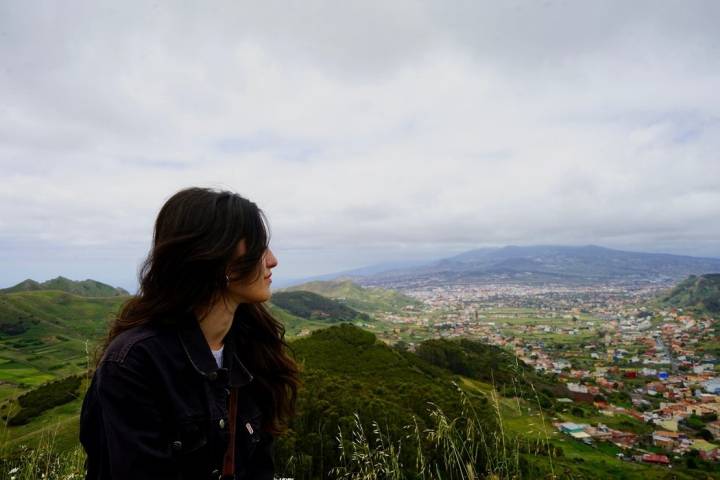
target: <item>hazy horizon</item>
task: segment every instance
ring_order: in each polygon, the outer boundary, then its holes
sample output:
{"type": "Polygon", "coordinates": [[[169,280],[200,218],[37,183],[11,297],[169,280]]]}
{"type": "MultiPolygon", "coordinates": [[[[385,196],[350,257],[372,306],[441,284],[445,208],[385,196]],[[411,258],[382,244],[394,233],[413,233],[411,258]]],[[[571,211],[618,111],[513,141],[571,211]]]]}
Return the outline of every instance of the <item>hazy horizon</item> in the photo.
{"type": "MultiPolygon", "coordinates": [[[[318,273],[310,275],[295,277],[290,277],[274,274],[273,279],[273,287],[277,289],[328,276],[335,276],[339,277],[347,273],[368,268],[377,268],[386,267],[387,269],[394,268],[401,266],[410,266],[428,263],[450,257],[459,253],[463,253],[475,249],[470,249],[460,252],[456,252],[444,256],[398,262],[384,262],[357,266],[352,268],[318,273]]],[[[75,281],[92,280],[99,281],[115,287],[121,287],[133,294],[137,292],[138,282],[122,284],[93,277],[74,278],[61,272],[56,274],[41,278],[25,277],[17,280],[5,285],[0,285],[0,289],[12,287],[23,281],[30,279],[41,283],[61,276],[75,281]]],[[[479,247],[480,248],[500,248],[518,246],[523,247],[546,246],[580,247],[585,246],[598,246],[604,248],[609,248],[598,245],[551,245],[507,245],[501,246],[479,247]]],[[[674,255],[688,256],[702,258],[715,258],[720,259],[720,256],[702,256],[678,253],[670,253],[674,255]]],[[[637,253],[648,253],[667,254],[670,252],[627,250],[637,253]]]]}

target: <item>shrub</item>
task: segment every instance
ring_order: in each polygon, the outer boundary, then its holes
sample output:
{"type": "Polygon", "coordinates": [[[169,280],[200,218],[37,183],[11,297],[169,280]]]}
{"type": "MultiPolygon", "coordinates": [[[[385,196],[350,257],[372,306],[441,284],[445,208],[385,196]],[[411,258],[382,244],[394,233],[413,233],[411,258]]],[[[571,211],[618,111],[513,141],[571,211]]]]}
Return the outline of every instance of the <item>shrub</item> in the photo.
{"type": "Polygon", "coordinates": [[[8,425],[13,426],[22,425],[28,423],[32,418],[36,417],[46,410],[56,406],[64,404],[77,398],[77,391],[81,383],[81,376],[74,375],[45,384],[18,397],[18,402],[21,408],[15,415],[8,420],[8,425]]]}

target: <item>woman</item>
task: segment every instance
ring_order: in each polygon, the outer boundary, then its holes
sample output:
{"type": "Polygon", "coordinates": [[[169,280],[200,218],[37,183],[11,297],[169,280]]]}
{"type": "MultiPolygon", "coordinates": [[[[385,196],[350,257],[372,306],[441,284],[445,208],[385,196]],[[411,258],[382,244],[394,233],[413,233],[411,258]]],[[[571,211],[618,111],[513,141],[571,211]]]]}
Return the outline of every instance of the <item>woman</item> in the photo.
{"type": "Polygon", "coordinates": [[[156,220],[152,249],[141,270],[139,294],[128,301],[112,324],[81,410],[80,440],[87,453],[87,479],[272,479],[274,470],[272,446],[274,436],[282,432],[293,415],[298,383],[298,367],[288,354],[283,327],[262,304],[270,298],[271,273],[278,262],[269,247],[265,217],[255,204],[232,192],[189,187],[173,195],[162,208],[156,220]]]}

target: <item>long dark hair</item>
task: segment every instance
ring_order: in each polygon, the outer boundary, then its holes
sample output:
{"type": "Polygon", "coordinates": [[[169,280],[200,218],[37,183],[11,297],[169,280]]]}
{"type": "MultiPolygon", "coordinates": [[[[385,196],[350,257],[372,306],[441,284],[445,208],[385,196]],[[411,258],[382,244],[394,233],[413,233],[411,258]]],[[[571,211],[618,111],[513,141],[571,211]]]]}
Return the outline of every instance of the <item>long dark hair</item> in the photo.
{"type": "MultiPolygon", "coordinates": [[[[226,294],[228,286],[228,274],[233,281],[250,282],[262,275],[261,262],[269,244],[269,236],[266,217],[256,204],[233,192],[194,187],[179,191],[166,201],[156,219],[152,248],[139,273],[140,287],[137,295],[128,300],[110,326],[109,332],[97,356],[98,361],[113,339],[126,330],[149,323],[172,324],[188,312],[203,311],[226,294]],[[235,259],[237,244],[245,239],[246,253],[235,259]]],[[[264,401],[260,402],[266,418],[265,429],[273,433],[281,433],[294,413],[299,379],[298,366],[288,352],[289,348],[284,339],[285,327],[274,318],[264,304],[239,304],[236,314],[243,318],[242,326],[236,339],[243,347],[237,350],[257,381],[253,387],[264,401]]]]}

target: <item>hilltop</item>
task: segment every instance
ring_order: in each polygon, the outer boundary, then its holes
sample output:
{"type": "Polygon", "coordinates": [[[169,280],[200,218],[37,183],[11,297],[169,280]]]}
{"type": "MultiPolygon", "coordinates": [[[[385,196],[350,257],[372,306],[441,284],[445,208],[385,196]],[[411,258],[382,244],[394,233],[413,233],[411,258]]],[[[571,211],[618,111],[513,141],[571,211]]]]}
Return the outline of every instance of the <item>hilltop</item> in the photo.
{"type": "Polygon", "coordinates": [[[303,318],[313,320],[318,320],[330,323],[358,321],[371,321],[370,316],[324,296],[308,291],[296,290],[298,291],[284,291],[273,293],[271,300],[272,304],[283,309],[293,315],[303,318]]]}
{"type": "Polygon", "coordinates": [[[81,281],[75,281],[61,276],[55,278],[41,283],[31,279],[27,279],[9,288],[0,289],[0,293],[12,293],[34,291],[56,290],[86,297],[99,297],[128,296],[129,292],[121,288],[111,286],[95,280],[89,279],[81,281]]]}
{"type": "Polygon", "coordinates": [[[662,298],[662,302],[670,306],[687,309],[690,308],[716,314],[720,313],[720,273],[696,276],[692,275],[680,283],[662,298]]]}
{"type": "Polygon", "coordinates": [[[313,281],[284,289],[284,291],[307,291],[331,298],[353,309],[370,314],[380,312],[395,312],[409,306],[416,307],[421,306],[420,302],[408,296],[393,290],[374,287],[364,287],[350,280],[313,281]]]}

